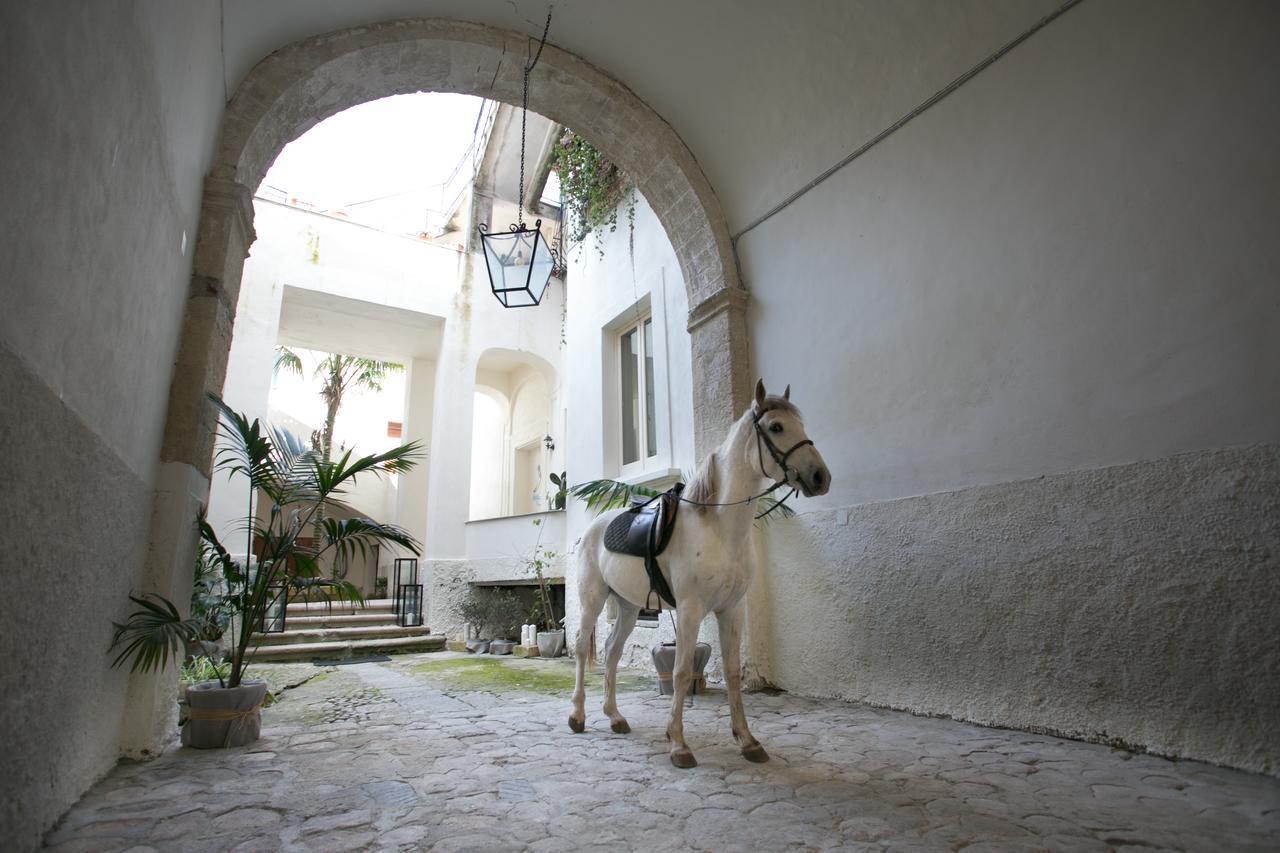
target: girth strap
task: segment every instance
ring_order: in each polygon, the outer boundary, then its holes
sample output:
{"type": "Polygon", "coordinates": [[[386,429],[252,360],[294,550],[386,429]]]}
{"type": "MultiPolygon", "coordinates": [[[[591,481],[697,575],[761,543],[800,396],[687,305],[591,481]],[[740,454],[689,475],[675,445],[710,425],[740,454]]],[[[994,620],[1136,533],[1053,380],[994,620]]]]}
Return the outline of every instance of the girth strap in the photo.
{"type": "Polygon", "coordinates": [[[657,521],[650,528],[645,557],[645,566],[650,582],[650,593],[655,593],[672,608],[676,607],[674,594],[661,570],[656,557],[666,549],[673,534],[679,506],[679,499],[684,487],[684,483],[676,483],[670,490],[657,498],[660,505],[657,521]]]}

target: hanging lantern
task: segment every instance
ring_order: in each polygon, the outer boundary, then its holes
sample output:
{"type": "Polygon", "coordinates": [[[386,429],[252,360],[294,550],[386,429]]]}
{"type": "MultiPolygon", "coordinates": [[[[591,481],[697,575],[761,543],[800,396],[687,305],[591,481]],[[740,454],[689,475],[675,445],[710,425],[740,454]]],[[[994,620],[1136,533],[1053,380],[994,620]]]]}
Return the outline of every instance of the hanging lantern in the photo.
{"type": "Polygon", "coordinates": [[[478,226],[493,294],[506,308],[537,306],[547,288],[555,261],[552,250],[540,230],[541,220],[537,220],[531,228],[520,222],[505,232],[488,232],[486,223],[478,226]]]}
{"type": "Polygon", "coordinates": [[[552,271],[559,267],[557,254],[542,234],[540,218],[529,228],[523,221],[525,190],[525,143],[529,81],[530,74],[537,62],[545,45],[552,15],[549,10],[544,31],[537,53],[524,68],[517,222],[506,231],[489,232],[487,224],[479,223],[478,228],[492,290],[496,298],[507,308],[537,306],[545,293],[552,271]]]}

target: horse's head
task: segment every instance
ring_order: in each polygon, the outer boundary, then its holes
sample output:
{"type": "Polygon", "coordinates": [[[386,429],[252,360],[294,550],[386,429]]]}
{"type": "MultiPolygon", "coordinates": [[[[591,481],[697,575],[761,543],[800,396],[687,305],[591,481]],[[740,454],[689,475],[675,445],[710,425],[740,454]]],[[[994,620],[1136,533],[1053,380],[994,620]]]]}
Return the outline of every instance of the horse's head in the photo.
{"type": "Polygon", "coordinates": [[[761,379],[756,387],[752,416],[757,439],[751,443],[750,452],[752,464],[759,468],[763,476],[799,489],[806,497],[823,495],[830,489],[831,475],[814,443],[807,436],[799,410],[789,400],[790,385],[781,396],[767,394],[761,379]]]}

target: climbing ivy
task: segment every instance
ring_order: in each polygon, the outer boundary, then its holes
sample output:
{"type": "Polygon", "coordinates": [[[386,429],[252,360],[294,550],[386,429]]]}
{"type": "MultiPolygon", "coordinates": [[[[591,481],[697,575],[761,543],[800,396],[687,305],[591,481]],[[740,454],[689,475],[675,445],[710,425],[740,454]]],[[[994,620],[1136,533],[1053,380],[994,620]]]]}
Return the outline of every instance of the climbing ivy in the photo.
{"type": "Polygon", "coordinates": [[[598,251],[600,235],[606,230],[616,231],[620,204],[626,202],[628,222],[634,222],[635,197],[630,180],[620,168],[606,158],[586,140],[570,131],[566,131],[553,151],[552,167],[559,175],[564,208],[569,213],[568,240],[575,243],[594,232],[598,251]]]}

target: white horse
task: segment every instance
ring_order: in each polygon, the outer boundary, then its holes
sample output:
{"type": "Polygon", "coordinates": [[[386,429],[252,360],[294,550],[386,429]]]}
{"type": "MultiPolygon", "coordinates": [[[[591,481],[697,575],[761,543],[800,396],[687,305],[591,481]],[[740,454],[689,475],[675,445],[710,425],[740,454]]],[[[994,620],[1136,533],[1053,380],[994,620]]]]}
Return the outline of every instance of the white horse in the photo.
{"type": "MultiPolygon", "coordinates": [[[[831,476],[813,442],[807,438],[798,409],[789,400],[789,385],[782,396],[767,395],[760,380],[752,407],[734,424],[724,442],[704,460],[683,493],[684,501],[671,539],[659,562],[677,603],[677,640],[673,698],[667,730],[672,764],[683,769],[698,764],[684,739],[682,716],[685,696],[691,686],[693,660],[699,625],[709,611],[716,614],[734,737],[747,761],[765,762],[769,755],[749,731],[741,697],[740,643],[744,616],[744,598],[755,571],[756,559],[751,533],[761,478],[771,479],[813,496],[827,493],[831,476]]],[[[595,656],[594,627],[609,595],[615,596],[618,614],[605,648],[606,669],[604,710],[615,733],[627,733],[631,729],[616,705],[616,674],[623,647],[651,590],[643,558],[606,551],[603,538],[609,522],[625,509],[602,514],[589,526],[579,546],[578,580],[582,614],[576,645],[576,683],[569,725],[578,734],[585,729],[585,669],[595,656]]]]}

